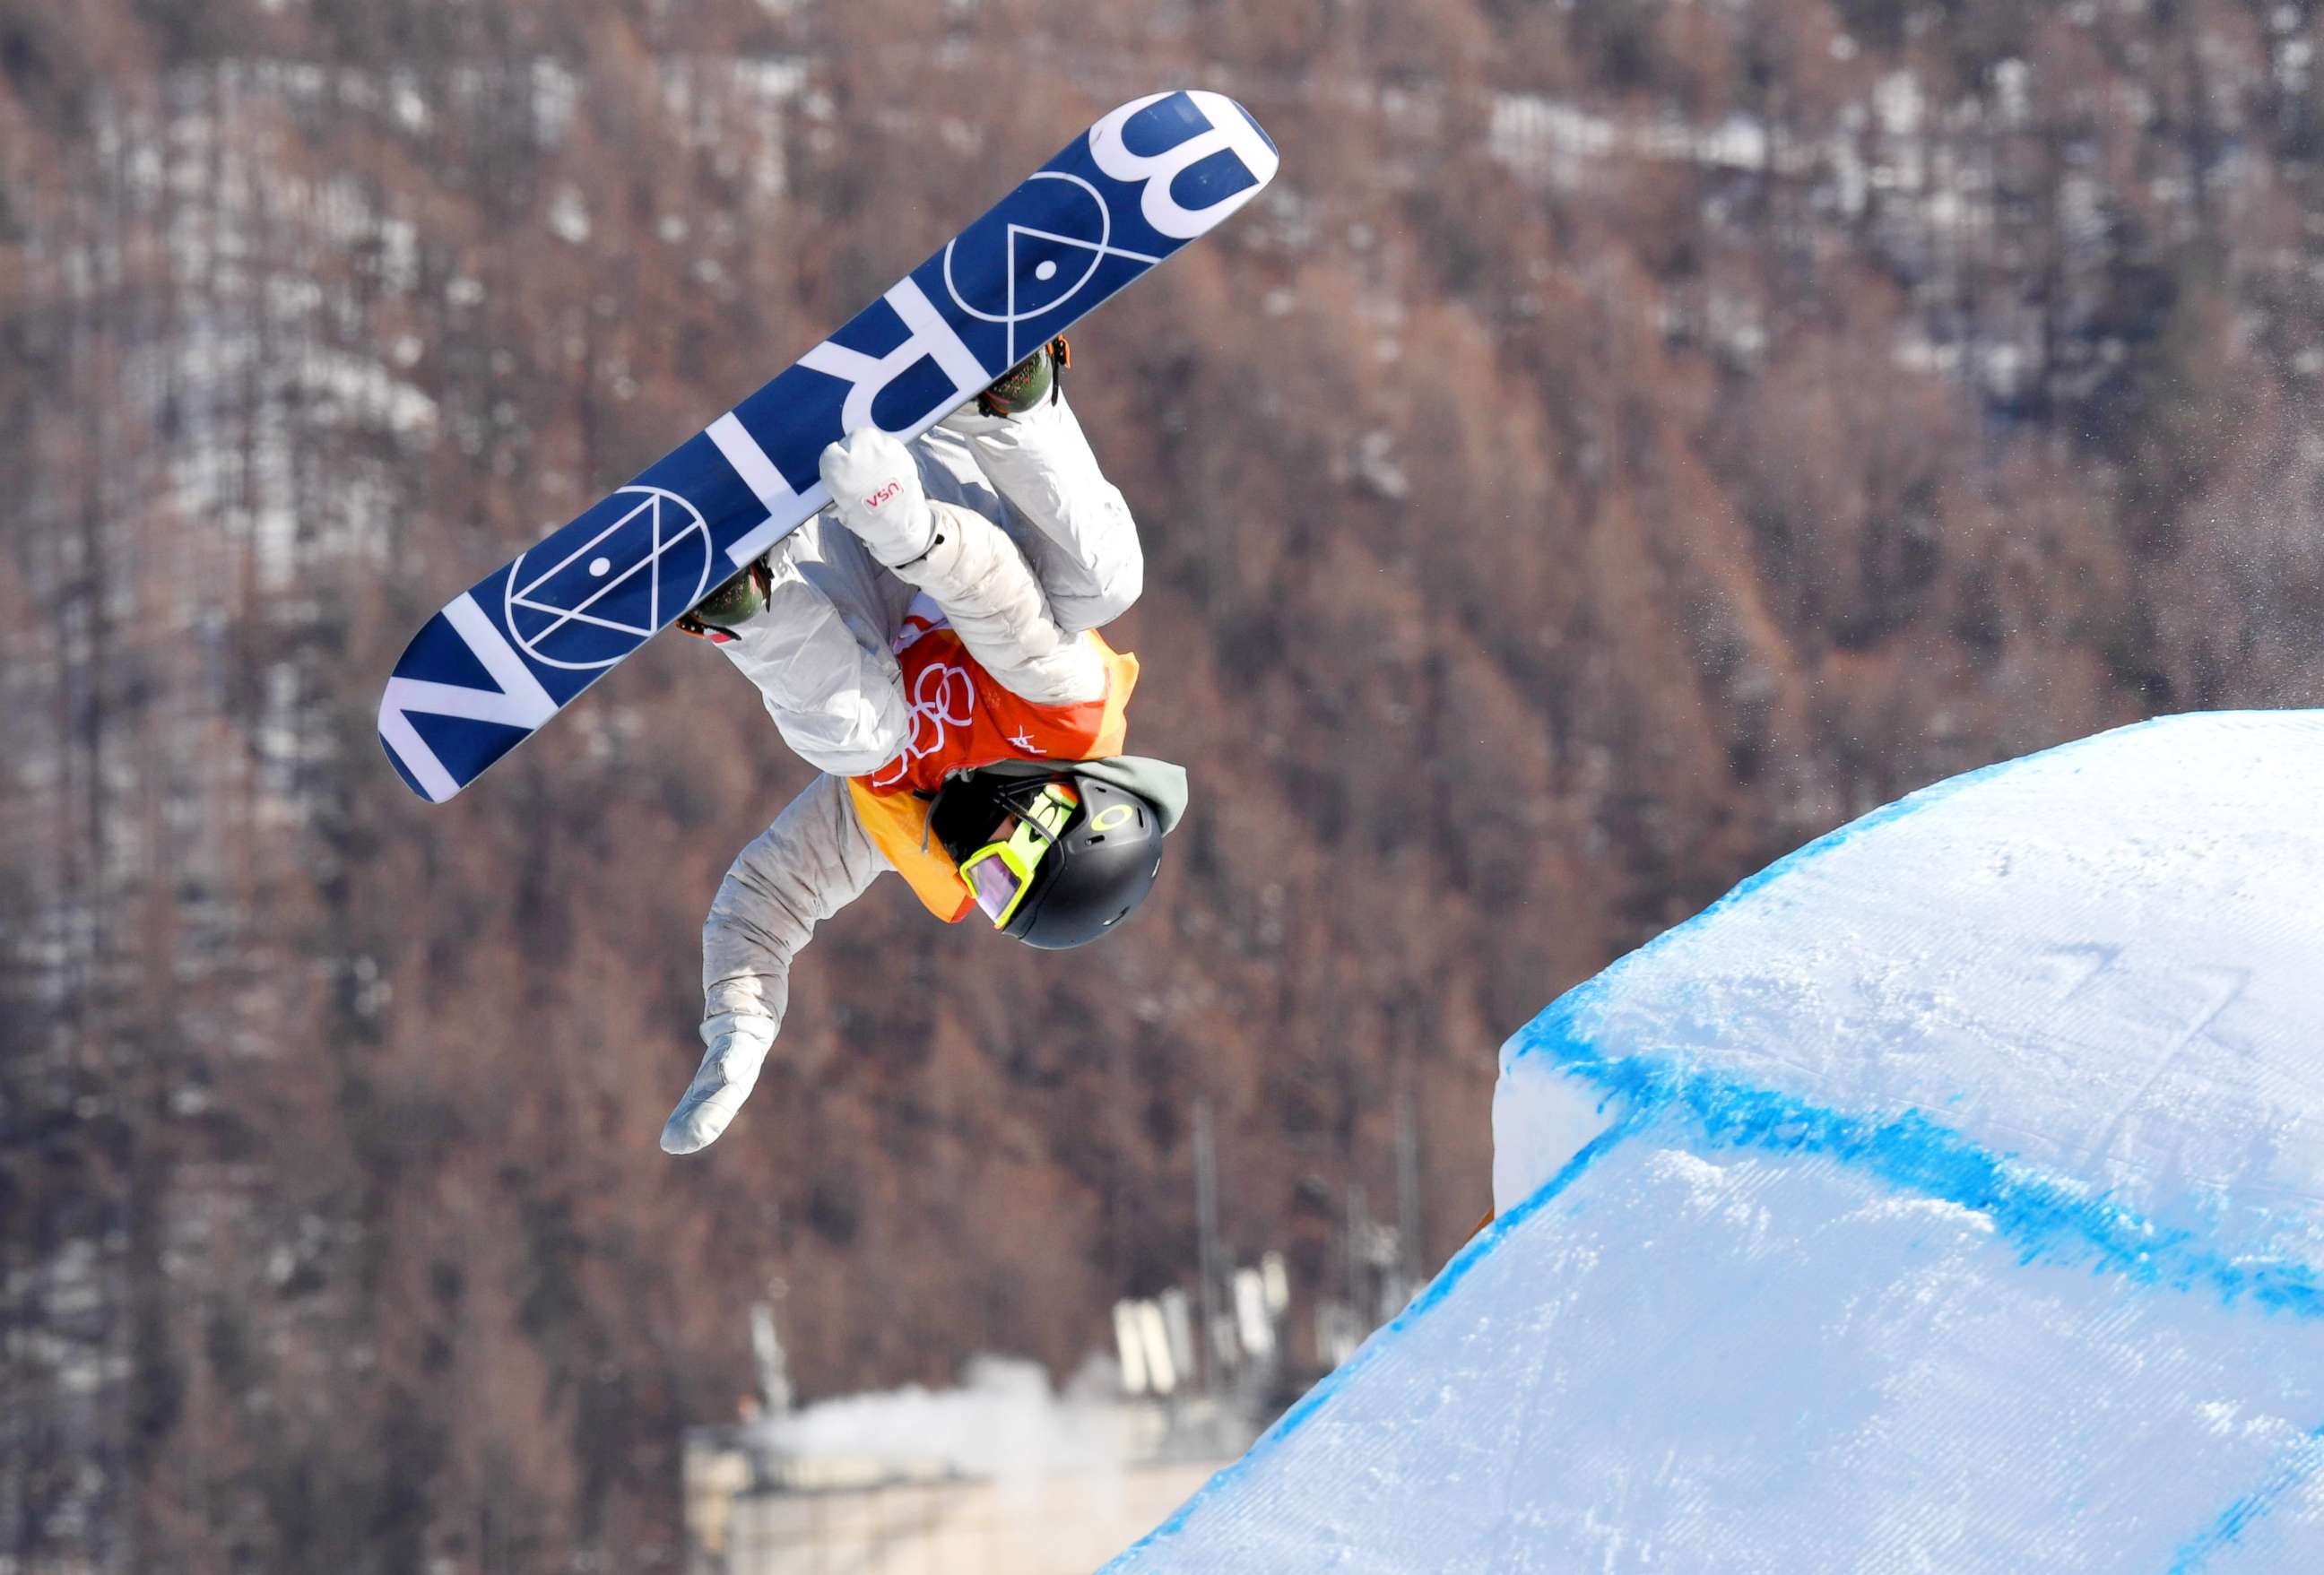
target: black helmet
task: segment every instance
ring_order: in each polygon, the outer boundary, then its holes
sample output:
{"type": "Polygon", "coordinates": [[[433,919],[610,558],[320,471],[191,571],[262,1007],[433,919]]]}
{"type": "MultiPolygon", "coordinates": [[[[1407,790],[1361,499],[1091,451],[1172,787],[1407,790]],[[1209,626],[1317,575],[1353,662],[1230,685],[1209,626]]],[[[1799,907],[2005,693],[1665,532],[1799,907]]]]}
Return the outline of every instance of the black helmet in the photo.
{"type": "Polygon", "coordinates": [[[929,810],[932,833],[957,864],[966,861],[992,843],[994,831],[1010,815],[1029,820],[1047,790],[1062,786],[1077,800],[1070,815],[1046,845],[1001,930],[1037,949],[1060,950],[1079,946],[1103,935],[1147,898],[1159,870],[1165,820],[1157,805],[1115,783],[1068,768],[1038,775],[969,773],[948,781],[929,810]]]}

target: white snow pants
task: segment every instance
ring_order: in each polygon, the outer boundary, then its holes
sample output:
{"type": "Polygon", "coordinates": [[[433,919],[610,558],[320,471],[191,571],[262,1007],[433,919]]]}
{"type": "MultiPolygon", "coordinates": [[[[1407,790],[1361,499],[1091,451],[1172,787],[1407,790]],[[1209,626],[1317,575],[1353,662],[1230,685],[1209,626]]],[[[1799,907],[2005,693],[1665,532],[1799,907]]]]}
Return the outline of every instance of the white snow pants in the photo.
{"type": "Polygon", "coordinates": [[[931,553],[930,561],[891,571],[872,558],[857,538],[825,512],[805,523],[770,555],[772,586],[768,608],[718,648],[755,682],[785,741],[807,762],[838,777],[867,774],[891,760],[911,740],[911,717],[893,647],[915,595],[924,590],[944,610],[976,657],[1010,690],[1044,704],[1074,700],[1096,660],[1074,635],[1110,622],[1134,603],[1142,589],[1142,554],[1127,502],[1103,474],[1064,397],[1010,418],[985,417],[968,404],[909,447],[940,524],[964,530],[968,549],[931,553]]]}

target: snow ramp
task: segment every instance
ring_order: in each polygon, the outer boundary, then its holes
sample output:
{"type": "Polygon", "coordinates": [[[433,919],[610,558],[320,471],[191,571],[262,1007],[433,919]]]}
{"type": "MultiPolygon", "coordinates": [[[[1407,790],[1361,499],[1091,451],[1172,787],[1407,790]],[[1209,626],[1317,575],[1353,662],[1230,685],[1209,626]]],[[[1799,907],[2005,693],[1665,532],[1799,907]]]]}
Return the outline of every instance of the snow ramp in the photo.
{"type": "Polygon", "coordinates": [[[1461,1253],[1409,1308],[1110,1571],[2324,1571],[2324,712],[2182,715],[2113,732],[1942,783],[1850,824],[1751,879],[1708,910],[1563,996],[1505,1046],[1494,1116],[1499,1221],[1461,1253]]]}

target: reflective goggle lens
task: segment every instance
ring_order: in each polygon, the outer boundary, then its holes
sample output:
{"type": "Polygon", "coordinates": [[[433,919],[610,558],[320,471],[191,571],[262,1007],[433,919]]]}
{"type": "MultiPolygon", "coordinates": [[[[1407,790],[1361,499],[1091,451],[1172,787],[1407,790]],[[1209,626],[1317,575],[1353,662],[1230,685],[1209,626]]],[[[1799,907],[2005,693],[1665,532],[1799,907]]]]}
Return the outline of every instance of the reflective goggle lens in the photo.
{"type": "Polygon", "coordinates": [[[1024,883],[1019,875],[999,856],[982,858],[964,870],[978,907],[997,926],[1003,923],[1024,883]]]}

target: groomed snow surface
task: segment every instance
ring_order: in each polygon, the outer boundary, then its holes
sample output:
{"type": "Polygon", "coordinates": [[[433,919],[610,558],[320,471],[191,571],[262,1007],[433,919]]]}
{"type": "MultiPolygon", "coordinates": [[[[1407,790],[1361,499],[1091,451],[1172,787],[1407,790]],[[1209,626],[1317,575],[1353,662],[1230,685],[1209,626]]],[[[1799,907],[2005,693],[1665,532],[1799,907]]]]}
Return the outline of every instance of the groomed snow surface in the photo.
{"type": "Polygon", "coordinates": [[[1505,1046],[1494,1115],[1499,1221],[1351,1360],[1110,1572],[1388,1571],[2315,1572],[2324,1567],[2324,712],[2184,715],[2116,732],[1937,785],[1811,845],[1557,1001],[1505,1046]]]}

